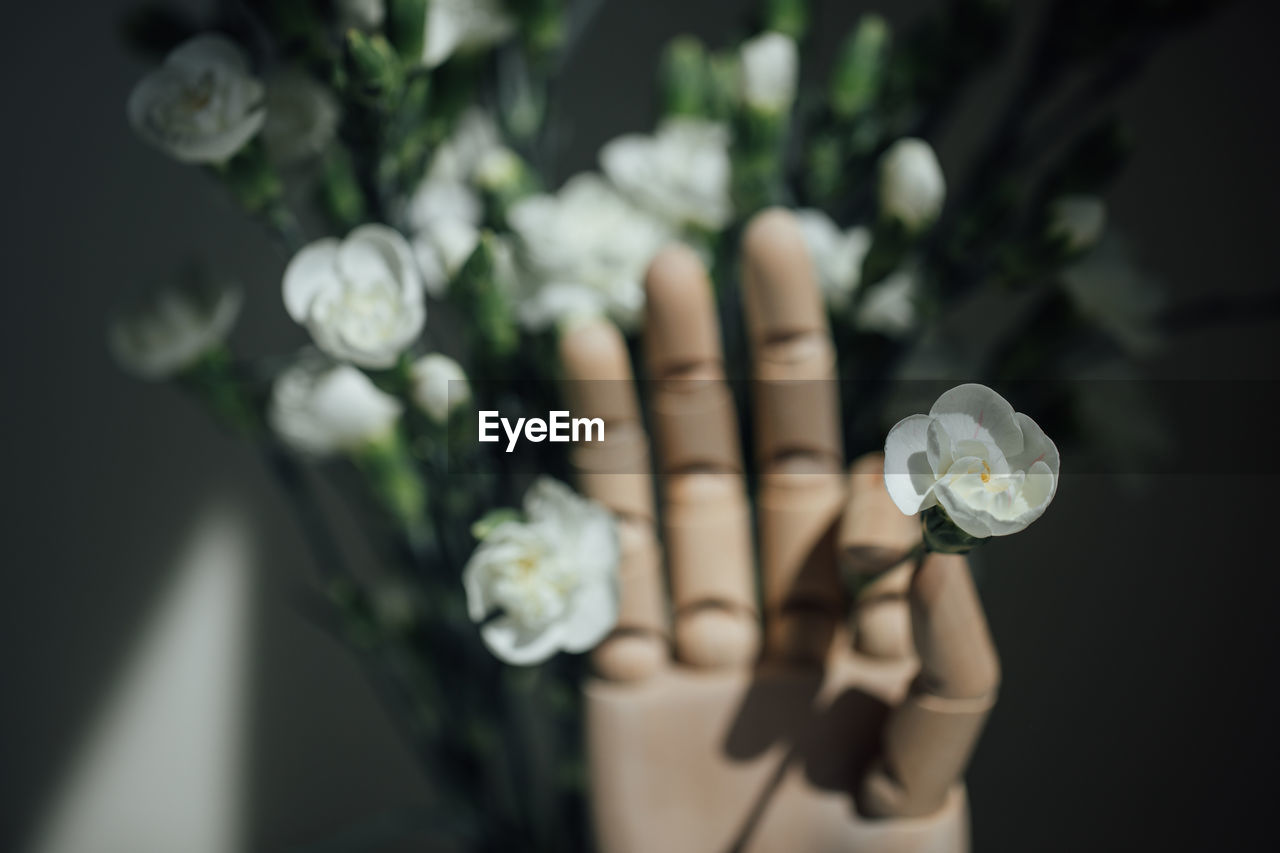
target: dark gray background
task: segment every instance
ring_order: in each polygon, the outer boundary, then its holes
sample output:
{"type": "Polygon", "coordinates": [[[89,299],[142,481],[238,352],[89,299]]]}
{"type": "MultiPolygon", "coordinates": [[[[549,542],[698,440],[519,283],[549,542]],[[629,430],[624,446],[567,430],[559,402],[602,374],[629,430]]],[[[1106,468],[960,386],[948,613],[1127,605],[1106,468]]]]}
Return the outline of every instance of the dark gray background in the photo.
{"type": "MultiPolygon", "coordinates": [[[[194,516],[217,494],[249,503],[262,539],[263,569],[275,580],[308,575],[303,547],[272,485],[246,448],[222,435],[187,400],[119,375],[106,356],[102,328],[108,309],[141,283],[160,281],[185,259],[200,255],[242,278],[250,294],[237,341],[249,353],[285,349],[302,338],[282,312],[277,285],[285,259],[199,172],[179,166],[137,142],[126,125],[123,100],[146,66],[121,47],[115,27],[126,1],[25,4],[6,10],[5,200],[5,528],[0,630],[4,683],[0,730],[0,847],[11,849],[30,831],[124,661],[194,516]]],[[[977,850],[1253,849],[1269,834],[1276,758],[1274,483],[1263,476],[1161,476],[1136,498],[1105,476],[1066,476],[1053,511],[1029,531],[988,550],[984,596],[1005,667],[1005,690],[969,774],[977,850]]],[[[1114,221],[1178,295],[1274,290],[1280,261],[1276,102],[1276,4],[1241,3],[1166,49],[1124,101],[1140,148],[1109,197],[1114,221]]],[[[252,849],[282,849],[422,796],[416,773],[349,657],[292,611],[263,577],[256,631],[248,831],[252,849]]],[[[598,145],[617,133],[650,126],[652,63],[663,40],[682,29],[719,41],[739,26],[741,1],[695,4],[652,0],[607,3],[564,83],[564,112],[576,131],[564,172],[589,167],[598,145]]],[[[1184,335],[1154,362],[1153,374],[1178,379],[1276,378],[1277,324],[1273,321],[1184,335]]],[[[1195,451],[1228,459],[1274,451],[1274,422],[1240,424],[1236,445],[1206,442],[1195,451]]],[[[946,167],[958,165],[985,101],[1008,81],[995,74],[966,107],[959,134],[942,149],[946,167]]],[[[824,25],[815,56],[829,56],[845,22],[870,4],[818,3],[824,25]]],[[[895,21],[910,20],[927,2],[882,4],[895,21]]]]}

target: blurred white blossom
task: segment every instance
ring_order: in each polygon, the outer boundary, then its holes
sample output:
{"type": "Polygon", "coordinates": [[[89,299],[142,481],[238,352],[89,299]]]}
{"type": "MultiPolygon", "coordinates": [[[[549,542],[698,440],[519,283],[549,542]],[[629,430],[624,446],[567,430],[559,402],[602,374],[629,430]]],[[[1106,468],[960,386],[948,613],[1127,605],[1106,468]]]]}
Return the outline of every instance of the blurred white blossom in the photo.
{"type": "Polygon", "coordinates": [[[497,146],[487,151],[478,161],[473,174],[476,184],[490,191],[497,192],[516,184],[521,180],[525,165],[514,151],[504,146],[497,146]]]}
{"type": "MultiPolygon", "coordinates": [[[[607,301],[601,293],[585,285],[559,282],[551,282],[539,285],[518,303],[518,318],[525,327],[536,331],[555,327],[563,331],[576,325],[609,315],[607,301]]],[[[634,319],[629,324],[634,327],[634,319]]]]}
{"type": "Polygon", "coordinates": [[[335,4],[340,25],[344,28],[353,28],[365,31],[370,31],[380,28],[384,21],[386,12],[384,0],[336,0],[335,4]]]}
{"type": "Polygon", "coordinates": [[[480,232],[477,227],[463,220],[441,218],[429,222],[414,234],[412,246],[426,292],[434,298],[444,298],[448,285],[477,247],[480,240],[480,232]]]}
{"type": "Polygon", "coordinates": [[[296,451],[321,456],[354,451],[386,439],[393,431],[403,408],[395,398],[378,389],[364,373],[349,365],[333,363],[309,350],[275,379],[267,414],[269,425],[283,442],[296,451]]]}
{"type": "Polygon", "coordinates": [[[643,278],[649,262],[671,235],[666,227],[623,197],[606,181],[594,174],[581,174],[570,179],[556,195],[537,194],[518,201],[508,212],[508,220],[519,241],[519,250],[528,275],[522,318],[532,328],[543,328],[558,321],[569,310],[580,314],[590,303],[626,327],[634,326],[643,310],[643,278]],[[577,294],[566,300],[566,294],[577,294]]]}
{"type": "Polygon", "coordinates": [[[926,141],[916,138],[903,138],[894,143],[882,156],[879,166],[879,202],[883,214],[899,221],[910,230],[917,230],[928,226],[937,218],[945,201],[946,185],[941,166],[933,149],[926,141]]]}
{"type": "Polygon", "coordinates": [[[406,205],[405,218],[411,234],[441,220],[455,220],[478,226],[483,217],[483,204],[478,194],[467,182],[429,173],[427,177],[420,183],[406,205]]]}
{"type": "Polygon", "coordinates": [[[417,360],[411,367],[411,395],[414,403],[437,423],[446,423],[451,412],[470,400],[471,392],[464,369],[454,359],[439,353],[431,353],[417,360]]]}
{"type": "Polygon", "coordinates": [[[456,53],[482,49],[502,41],[514,33],[516,22],[507,12],[500,0],[430,0],[425,21],[425,39],[423,51],[423,62],[429,69],[438,66],[456,53]]]}
{"type": "Polygon", "coordinates": [[[493,117],[486,111],[477,107],[472,107],[465,111],[459,118],[450,135],[434,152],[428,174],[429,180],[446,178],[464,182],[472,181],[477,167],[488,154],[501,146],[501,136],[493,117]]]}
{"type": "Polygon", "coordinates": [[[778,114],[789,110],[795,98],[798,72],[798,50],[793,38],[777,32],[766,32],[742,44],[740,52],[742,99],[749,107],[768,114],[778,114]]]}
{"type": "Polygon", "coordinates": [[[1049,219],[1049,234],[1065,241],[1068,252],[1079,253],[1093,247],[1101,237],[1106,225],[1106,206],[1102,199],[1093,194],[1071,194],[1058,197],[1050,204],[1049,219]]]}
{"type": "Polygon", "coordinates": [[[867,288],[856,310],[854,324],[859,330],[879,333],[894,338],[901,337],[911,332],[918,322],[919,273],[913,268],[907,267],[895,271],[881,281],[867,288]]]}
{"type": "Polygon", "coordinates": [[[399,233],[384,225],[364,225],[352,231],[344,241],[328,237],[314,242],[297,252],[285,270],[283,285],[285,307],[292,318],[307,327],[317,345],[330,356],[366,367],[389,368],[422,331],[426,314],[422,285],[410,246],[399,233]]]}
{"type": "Polygon", "coordinates": [[[212,286],[193,284],[159,290],[128,314],[118,317],[108,328],[108,345],[120,367],[146,380],[168,378],[192,366],[202,355],[219,346],[230,332],[242,308],[243,294],[239,288],[226,284],[212,286]]]}
{"type": "Polygon", "coordinates": [[[263,129],[263,139],[272,158],[283,163],[297,162],[321,154],[334,137],[340,116],[339,104],[332,92],[309,75],[295,68],[268,77],[266,89],[267,116],[263,129]]]}
{"type": "Polygon", "coordinates": [[[614,518],[602,506],[583,498],[558,481],[543,476],[525,494],[523,520],[502,521],[488,531],[467,564],[463,576],[470,618],[478,623],[485,643],[496,656],[510,664],[529,665],[544,661],[558,651],[583,652],[597,645],[616,624],[618,613],[618,544],[614,518]]]}
{"type": "Polygon", "coordinates": [[[128,100],[127,111],[134,130],[145,140],[184,163],[220,163],[229,159],[260,131],[265,120],[264,87],[251,73],[246,55],[238,45],[221,35],[207,34],[196,36],[173,50],[161,65],[138,82],[128,100]]]}
{"type": "Polygon", "coordinates": [[[491,154],[501,150],[497,129],[489,114],[473,108],[462,116],[449,139],[439,146],[424,177],[406,205],[405,218],[426,292],[438,299],[444,295],[448,283],[478,244],[484,211],[482,198],[474,186],[478,168],[491,154]]]}
{"type": "Polygon", "coordinates": [[[730,132],[724,124],[688,117],[673,117],[665,120],[654,135],[628,134],[608,142],[600,152],[601,167],[615,185],[636,202],[675,227],[693,226],[713,231],[724,227],[733,215],[730,194],[731,167],[729,154],[730,132]]]}
{"type": "Polygon", "coordinates": [[[1059,454],[1054,444],[1028,415],[1015,412],[1010,404],[989,387],[965,383],[942,394],[927,415],[911,415],[891,428],[885,443],[885,483],[891,498],[902,512],[910,515],[940,504],[952,522],[970,536],[982,538],[1012,534],[1025,528],[1043,513],[1055,495],[1059,470],[1059,454]]]}
{"type": "Polygon", "coordinates": [[[795,213],[827,304],[836,310],[847,306],[860,284],[863,261],[871,246],[872,236],[869,229],[859,226],[843,231],[822,211],[814,209],[799,209],[795,213]]]}

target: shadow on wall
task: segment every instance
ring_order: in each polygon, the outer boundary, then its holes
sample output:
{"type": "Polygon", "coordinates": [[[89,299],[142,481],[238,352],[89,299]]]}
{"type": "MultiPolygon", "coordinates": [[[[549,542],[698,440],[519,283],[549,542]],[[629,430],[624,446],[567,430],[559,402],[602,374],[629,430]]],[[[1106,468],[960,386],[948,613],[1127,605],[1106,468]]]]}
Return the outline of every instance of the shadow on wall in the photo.
{"type": "Polygon", "coordinates": [[[173,563],[169,583],[139,634],[135,649],[89,729],[89,736],[60,781],[30,853],[172,853],[229,853],[242,849],[246,755],[251,597],[255,552],[250,524],[232,501],[212,501],[193,523],[182,551],[173,563]]]}

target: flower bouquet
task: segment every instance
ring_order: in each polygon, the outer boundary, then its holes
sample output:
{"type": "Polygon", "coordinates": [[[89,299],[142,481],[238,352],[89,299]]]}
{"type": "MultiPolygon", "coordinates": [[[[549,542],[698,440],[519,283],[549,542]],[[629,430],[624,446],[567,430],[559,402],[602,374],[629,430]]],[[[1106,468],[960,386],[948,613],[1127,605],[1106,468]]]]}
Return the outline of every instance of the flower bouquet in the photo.
{"type": "MultiPolygon", "coordinates": [[[[152,295],[111,324],[110,347],[122,366],[141,377],[178,384],[260,452],[294,505],[321,575],[309,609],[360,657],[432,784],[433,804],[420,818],[438,844],[469,849],[575,849],[587,846],[579,691],[588,652],[620,624],[619,556],[627,535],[610,509],[575,492],[568,446],[534,437],[532,418],[569,409],[562,339],[606,321],[638,357],[646,314],[646,272],[664,246],[681,242],[709,273],[723,347],[722,371],[739,414],[752,408],[751,343],[743,332],[738,256],[746,224],[766,208],[787,207],[803,239],[831,333],[838,456],[851,459],[883,448],[886,493],[904,514],[922,513],[918,550],[955,553],[1021,529],[1044,512],[1058,485],[1058,451],[1037,423],[981,384],[1084,375],[1099,364],[1131,364],[1159,342],[1166,316],[1159,289],[1138,271],[1107,225],[1103,192],[1130,148],[1119,118],[1097,108],[1134,75],[1163,39],[1211,10],[1211,1],[1048,2],[1036,22],[1031,58],[964,169],[945,168],[934,147],[960,111],[966,86],[1007,50],[1019,20],[1002,0],[950,0],[900,32],[874,12],[854,20],[829,67],[802,65],[816,31],[806,0],[765,0],[746,39],[714,46],[686,34],[672,39],[658,62],[656,124],[607,142],[595,168],[550,186],[567,134],[556,88],[577,47],[591,36],[596,0],[253,0],[218,3],[207,22],[148,6],[128,21],[131,38],[158,61],[128,97],[128,117],[141,138],[177,161],[205,170],[247,214],[275,235],[289,258],[277,287],[283,309],[311,338],[297,353],[246,361],[226,344],[242,299],[218,268],[152,295]],[[337,484],[379,551],[379,566],[349,566],[316,492],[318,478],[337,484]],[[527,425],[524,443],[482,440],[476,417],[486,411],[527,425]]],[[[1033,383],[1011,395],[1064,441],[1080,436],[1082,415],[1068,383],[1033,383]]],[[[762,473],[748,461],[744,481],[754,495],[762,473]]],[[[868,577],[851,572],[854,594],[868,577]]]]}

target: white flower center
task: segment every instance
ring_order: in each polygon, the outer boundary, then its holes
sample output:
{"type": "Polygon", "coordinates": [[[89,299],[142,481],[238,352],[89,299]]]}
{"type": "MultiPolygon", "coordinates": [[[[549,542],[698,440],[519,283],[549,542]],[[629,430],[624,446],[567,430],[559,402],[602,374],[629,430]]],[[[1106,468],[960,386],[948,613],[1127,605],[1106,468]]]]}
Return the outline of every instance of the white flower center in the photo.
{"type": "Polygon", "coordinates": [[[398,289],[395,283],[387,279],[379,279],[356,284],[348,283],[317,300],[314,317],[322,324],[334,330],[349,345],[361,349],[376,348],[397,335],[403,314],[398,289]]]}
{"type": "Polygon", "coordinates": [[[973,508],[984,510],[999,519],[1011,519],[1031,508],[1023,492],[1026,479],[1025,471],[1003,472],[999,464],[993,473],[990,459],[984,456],[969,456],[956,460],[945,475],[952,493],[973,508]]]}
{"type": "Polygon", "coordinates": [[[558,620],[567,610],[571,599],[580,584],[579,575],[546,543],[539,544],[527,543],[523,552],[511,560],[502,562],[493,568],[491,594],[493,599],[511,619],[527,630],[536,630],[558,620]]]}

